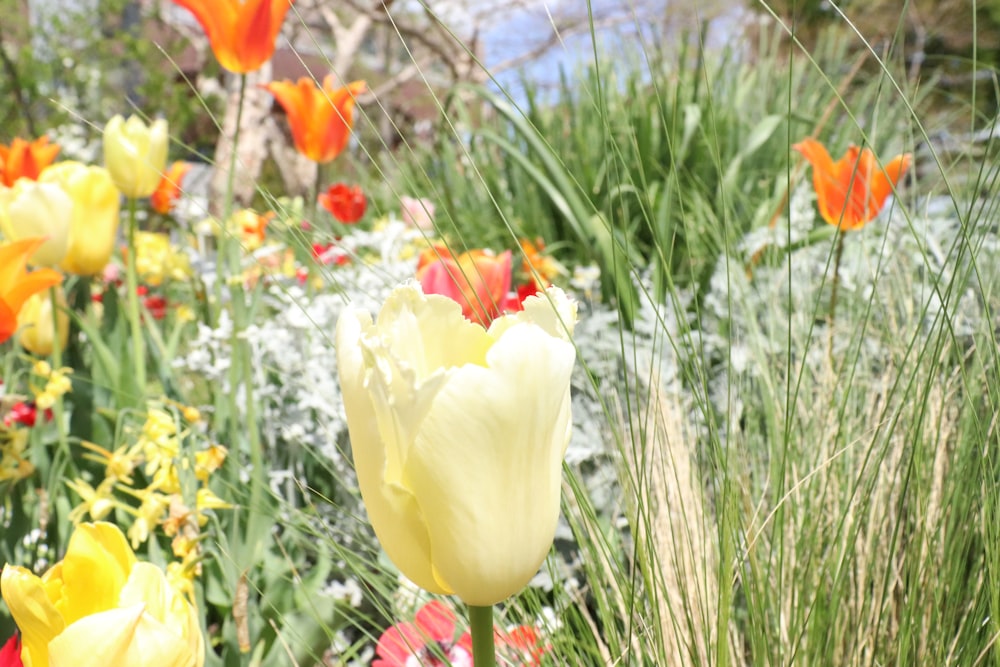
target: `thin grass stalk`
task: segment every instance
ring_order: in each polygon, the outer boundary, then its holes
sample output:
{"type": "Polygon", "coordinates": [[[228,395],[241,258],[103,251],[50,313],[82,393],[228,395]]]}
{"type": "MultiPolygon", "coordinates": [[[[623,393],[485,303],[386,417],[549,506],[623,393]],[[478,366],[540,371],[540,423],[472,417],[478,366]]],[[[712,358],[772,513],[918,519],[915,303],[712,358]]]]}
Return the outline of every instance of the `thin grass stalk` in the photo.
{"type": "Polygon", "coordinates": [[[833,355],[835,316],[837,302],[839,282],[839,274],[844,248],[846,234],[843,230],[838,228],[833,268],[833,276],[831,282],[831,293],[829,306],[828,323],[828,348],[831,364],[833,363],[833,355]]]}

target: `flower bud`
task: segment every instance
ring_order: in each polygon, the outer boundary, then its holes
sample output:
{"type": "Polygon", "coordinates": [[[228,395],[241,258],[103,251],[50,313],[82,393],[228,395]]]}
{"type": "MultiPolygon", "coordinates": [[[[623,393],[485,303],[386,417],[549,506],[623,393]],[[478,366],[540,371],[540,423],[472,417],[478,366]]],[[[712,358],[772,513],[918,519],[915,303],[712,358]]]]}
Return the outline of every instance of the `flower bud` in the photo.
{"type": "Polygon", "coordinates": [[[53,331],[57,321],[60,349],[65,349],[68,341],[69,317],[66,311],[66,299],[62,286],[56,286],[55,290],[57,310],[54,318],[53,311],[52,292],[47,290],[35,293],[25,302],[18,317],[18,336],[20,344],[28,351],[37,356],[48,356],[53,353],[55,336],[53,331]]]}
{"type": "Polygon", "coordinates": [[[119,114],[108,121],[104,131],[104,152],[105,164],[114,182],[127,198],[149,197],[156,189],[166,168],[168,141],[168,124],[161,118],[148,125],[136,116],[130,116],[127,121],[119,114]]]}

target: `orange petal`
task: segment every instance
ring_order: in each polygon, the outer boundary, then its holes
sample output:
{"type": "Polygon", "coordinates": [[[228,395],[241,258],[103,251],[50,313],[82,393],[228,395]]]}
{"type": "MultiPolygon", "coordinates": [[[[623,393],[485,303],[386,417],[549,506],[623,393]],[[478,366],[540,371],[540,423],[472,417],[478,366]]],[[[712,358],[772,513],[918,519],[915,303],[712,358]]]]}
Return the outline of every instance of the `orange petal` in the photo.
{"type": "Polygon", "coordinates": [[[912,155],[908,153],[896,156],[886,164],[884,170],[878,168],[872,178],[871,189],[871,199],[875,207],[879,210],[883,207],[885,201],[899,180],[908,169],[912,160],[912,155]]]}

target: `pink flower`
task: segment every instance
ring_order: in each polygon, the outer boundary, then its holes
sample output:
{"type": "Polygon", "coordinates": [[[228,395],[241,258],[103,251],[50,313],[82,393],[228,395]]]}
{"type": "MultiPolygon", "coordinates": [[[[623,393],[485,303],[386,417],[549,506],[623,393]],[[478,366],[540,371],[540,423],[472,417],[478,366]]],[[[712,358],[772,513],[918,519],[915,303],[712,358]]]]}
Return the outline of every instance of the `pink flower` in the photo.
{"type": "Polygon", "coordinates": [[[433,228],[433,221],[435,210],[435,206],[430,200],[423,198],[418,199],[406,196],[400,197],[401,212],[401,216],[404,223],[410,226],[426,230],[433,228]]]}
{"type": "Polygon", "coordinates": [[[472,250],[455,257],[447,248],[436,246],[425,251],[418,264],[417,277],[425,294],[437,294],[447,296],[461,305],[465,317],[486,327],[512,305],[509,296],[512,278],[512,254],[509,250],[497,255],[485,250],[472,250]]]}
{"type": "Polygon", "coordinates": [[[417,613],[414,623],[404,622],[393,626],[384,632],[378,642],[372,667],[444,667],[448,665],[455,667],[473,667],[471,648],[471,637],[467,631],[456,640],[456,619],[454,613],[441,601],[433,601],[423,606],[417,613]]]}

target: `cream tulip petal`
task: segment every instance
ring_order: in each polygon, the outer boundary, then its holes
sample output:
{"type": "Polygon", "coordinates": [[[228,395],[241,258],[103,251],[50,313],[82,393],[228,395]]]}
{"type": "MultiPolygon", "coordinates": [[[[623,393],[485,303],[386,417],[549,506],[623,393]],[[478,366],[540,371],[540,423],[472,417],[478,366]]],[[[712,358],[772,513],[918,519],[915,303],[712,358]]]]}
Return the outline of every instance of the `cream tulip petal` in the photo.
{"type": "Polygon", "coordinates": [[[488,368],[465,366],[451,376],[422,424],[407,466],[407,476],[427,522],[435,571],[462,600],[471,605],[492,605],[519,591],[535,574],[551,546],[558,517],[561,479],[561,461],[568,443],[570,419],[569,383],[575,358],[574,346],[529,323],[509,327],[487,354],[488,368]]]}
{"type": "Polygon", "coordinates": [[[509,328],[519,323],[534,323],[550,335],[565,340],[570,340],[577,318],[577,304],[560,289],[555,287],[550,287],[545,292],[533,295],[524,300],[522,311],[510,314],[494,320],[489,330],[490,337],[498,338],[509,328]]]}
{"type": "Polygon", "coordinates": [[[344,405],[347,416],[352,450],[360,488],[371,523],[385,551],[400,570],[417,585],[436,593],[449,593],[434,580],[430,560],[430,541],[414,498],[405,488],[385,483],[384,476],[387,465],[387,453],[380,434],[375,408],[366,386],[369,372],[362,343],[363,336],[375,335],[369,314],[356,310],[347,310],[339,317],[336,333],[337,364],[344,405]]]}
{"type": "Polygon", "coordinates": [[[41,579],[25,568],[8,564],[4,566],[0,580],[0,589],[11,615],[21,631],[22,641],[22,654],[28,667],[48,665],[48,645],[51,640],[62,632],[65,626],[63,619],[49,599],[41,579]]]}
{"type": "Polygon", "coordinates": [[[390,354],[400,360],[416,374],[415,381],[423,381],[438,369],[461,366],[468,363],[484,365],[487,351],[493,342],[482,327],[465,319],[460,305],[451,299],[438,295],[423,295],[419,283],[409,283],[393,291],[380,312],[376,327],[383,344],[390,354]]]}
{"type": "Polygon", "coordinates": [[[49,667],[194,667],[197,663],[187,643],[179,641],[176,634],[145,612],[145,605],[141,603],[126,607],[118,608],[88,616],[67,627],[64,631],[49,644],[49,667]]]}

